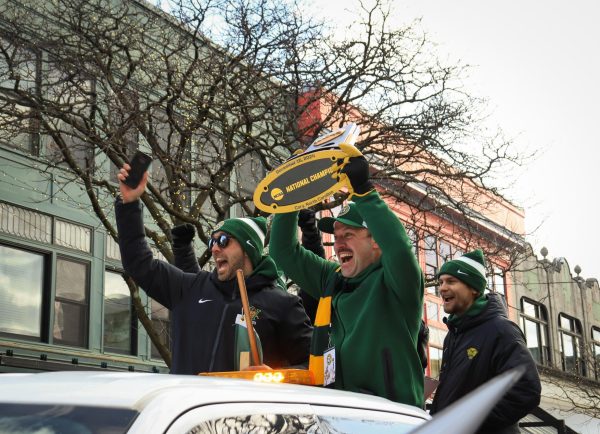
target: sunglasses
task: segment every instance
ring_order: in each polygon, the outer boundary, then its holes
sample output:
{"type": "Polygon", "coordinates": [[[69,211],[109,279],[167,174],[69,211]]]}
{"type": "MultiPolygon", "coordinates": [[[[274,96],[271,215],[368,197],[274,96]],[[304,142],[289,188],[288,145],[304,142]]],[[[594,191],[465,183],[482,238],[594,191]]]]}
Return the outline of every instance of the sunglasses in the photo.
{"type": "Polygon", "coordinates": [[[211,237],[208,243],[208,249],[211,250],[215,244],[221,248],[225,248],[233,237],[225,233],[224,233],[214,238],[212,237],[211,237]]]}

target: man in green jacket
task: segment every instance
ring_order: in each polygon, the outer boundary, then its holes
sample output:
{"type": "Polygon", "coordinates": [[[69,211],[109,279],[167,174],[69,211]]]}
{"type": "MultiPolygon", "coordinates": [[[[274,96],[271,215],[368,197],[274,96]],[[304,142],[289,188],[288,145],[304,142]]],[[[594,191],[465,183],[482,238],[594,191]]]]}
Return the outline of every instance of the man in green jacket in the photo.
{"type": "Polygon", "coordinates": [[[377,395],[399,402],[421,407],[423,403],[423,372],[417,350],[417,342],[423,306],[424,278],[403,225],[380,197],[369,180],[369,166],[364,157],[354,157],[343,169],[348,176],[354,191],[353,200],[335,218],[329,217],[319,220],[319,230],[335,235],[334,249],[340,264],[325,260],[301,247],[297,239],[297,213],[277,214],[273,222],[270,245],[270,254],[280,268],[290,278],[319,301],[311,347],[310,365],[318,380],[325,385],[332,384],[334,388],[377,395]]]}

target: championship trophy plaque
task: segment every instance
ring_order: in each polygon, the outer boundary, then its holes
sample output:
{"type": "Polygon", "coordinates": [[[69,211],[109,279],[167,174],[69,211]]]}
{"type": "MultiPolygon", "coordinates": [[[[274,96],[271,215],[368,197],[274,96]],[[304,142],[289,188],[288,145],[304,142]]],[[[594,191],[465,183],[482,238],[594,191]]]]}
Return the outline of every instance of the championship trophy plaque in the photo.
{"type": "Polygon", "coordinates": [[[281,165],[269,173],[258,185],[254,193],[253,198],[256,207],[267,213],[283,213],[295,211],[310,207],[325,200],[344,187],[352,191],[346,175],[340,172],[350,158],[363,155],[354,145],[360,132],[360,128],[355,123],[350,123],[341,128],[320,136],[302,153],[292,156],[281,165]]]}

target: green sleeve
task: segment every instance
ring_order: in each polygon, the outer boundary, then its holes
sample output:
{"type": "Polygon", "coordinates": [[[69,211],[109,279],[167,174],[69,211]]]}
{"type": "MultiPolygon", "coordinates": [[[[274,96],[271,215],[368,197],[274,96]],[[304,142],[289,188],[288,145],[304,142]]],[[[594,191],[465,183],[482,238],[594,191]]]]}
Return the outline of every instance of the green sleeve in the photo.
{"type": "Polygon", "coordinates": [[[335,262],[328,261],[316,255],[299,244],[297,236],[297,219],[298,213],[275,214],[273,221],[269,245],[269,254],[275,262],[278,268],[310,295],[315,298],[319,298],[322,293],[324,285],[329,275],[335,272],[338,266],[335,262]]]}
{"type": "Polygon", "coordinates": [[[424,277],[415,255],[412,250],[412,243],[399,219],[389,208],[375,190],[365,195],[361,196],[354,195],[353,199],[361,215],[367,224],[369,230],[382,251],[381,259],[384,271],[384,279],[387,287],[391,288],[404,302],[409,303],[416,302],[415,306],[421,308],[424,294],[424,277]]]}

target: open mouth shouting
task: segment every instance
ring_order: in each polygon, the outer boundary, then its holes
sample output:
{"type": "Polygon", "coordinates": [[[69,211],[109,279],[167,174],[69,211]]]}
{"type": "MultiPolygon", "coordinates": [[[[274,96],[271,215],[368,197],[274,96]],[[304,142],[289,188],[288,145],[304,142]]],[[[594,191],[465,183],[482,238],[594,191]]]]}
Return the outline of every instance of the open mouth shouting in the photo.
{"type": "Polygon", "coordinates": [[[442,295],[442,298],[444,309],[446,309],[451,306],[454,301],[454,297],[455,298],[452,294],[448,293],[442,295]]]}
{"type": "Polygon", "coordinates": [[[221,281],[227,281],[233,279],[235,276],[237,269],[243,269],[243,261],[237,258],[235,254],[233,256],[220,254],[218,255],[213,255],[217,277],[221,281]]]}
{"type": "Polygon", "coordinates": [[[341,267],[342,275],[348,277],[354,275],[354,269],[356,265],[354,259],[354,252],[348,249],[342,249],[337,252],[337,256],[341,267]]]}
{"type": "Polygon", "coordinates": [[[338,253],[338,257],[340,261],[341,264],[344,264],[350,262],[353,258],[353,253],[350,251],[342,251],[338,253]]]}
{"type": "Polygon", "coordinates": [[[219,258],[215,258],[215,262],[218,275],[227,274],[227,273],[229,269],[229,265],[227,259],[221,257],[219,258]]]}

